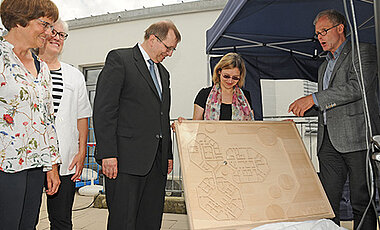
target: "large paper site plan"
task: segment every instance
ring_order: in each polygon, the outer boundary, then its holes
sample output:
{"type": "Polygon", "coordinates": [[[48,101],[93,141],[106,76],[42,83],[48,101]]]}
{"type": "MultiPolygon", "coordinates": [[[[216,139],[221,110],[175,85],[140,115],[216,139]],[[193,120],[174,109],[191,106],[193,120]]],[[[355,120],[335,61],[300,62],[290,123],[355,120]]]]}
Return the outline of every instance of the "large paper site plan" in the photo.
{"type": "Polygon", "coordinates": [[[176,133],[179,151],[185,192],[185,200],[191,229],[248,229],[271,222],[311,220],[334,217],[333,212],[294,123],[290,122],[261,122],[203,121],[185,121],[181,123],[176,122],[176,133]]]}

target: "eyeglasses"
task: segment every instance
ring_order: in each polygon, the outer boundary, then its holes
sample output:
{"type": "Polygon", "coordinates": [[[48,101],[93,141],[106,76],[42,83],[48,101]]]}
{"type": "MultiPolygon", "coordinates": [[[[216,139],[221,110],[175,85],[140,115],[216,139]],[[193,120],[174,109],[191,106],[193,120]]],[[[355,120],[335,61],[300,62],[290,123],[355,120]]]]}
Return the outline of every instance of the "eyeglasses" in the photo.
{"type": "Polygon", "coordinates": [[[54,28],[50,23],[43,20],[39,18],[36,19],[42,23],[41,25],[43,26],[44,30],[46,30],[50,29],[52,32],[54,28]]]}
{"type": "Polygon", "coordinates": [[[158,36],[154,35],[165,47],[168,52],[172,52],[176,51],[176,48],[172,47],[168,47],[158,36]]]}
{"type": "Polygon", "coordinates": [[[222,75],[223,78],[228,79],[233,78],[231,79],[237,81],[240,80],[240,77],[226,75],[222,75]]]}
{"type": "Polygon", "coordinates": [[[58,35],[60,36],[58,37],[62,40],[66,40],[68,36],[68,34],[64,32],[58,32],[57,30],[53,29],[52,32],[52,37],[54,37],[58,35]]]}
{"type": "Polygon", "coordinates": [[[321,32],[317,32],[314,34],[314,38],[317,39],[318,39],[318,37],[319,35],[324,36],[326,35],[328,31],[338,26],[339,25],[341,24],[336,24],[338,25],[335,25],[327,29],[323,29],[321,32]]]}

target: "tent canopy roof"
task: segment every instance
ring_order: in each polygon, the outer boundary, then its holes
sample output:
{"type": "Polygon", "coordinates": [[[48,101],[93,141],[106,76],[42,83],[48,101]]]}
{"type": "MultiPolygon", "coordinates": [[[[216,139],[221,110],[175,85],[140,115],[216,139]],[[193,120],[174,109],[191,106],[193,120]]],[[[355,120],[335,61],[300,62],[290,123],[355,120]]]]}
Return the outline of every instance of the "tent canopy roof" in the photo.
{"type": "MultiPolygon", "coordinates": [[[[228,52],[235,51],[244,54],[252,54],[260,56],[279,56],[288,55],[290,51],[294,54],[299,54],[309,57],[315,56],[315,50],[321,51],[318,41],[313,40],[314,30],[313,21],[318,12],[327,9],[336,9],[345,15],[344,7],[342,0],[237,0],[230,0],[213,26],[208,30],[206,35],[207,39],[206,53],[211,54],[224,54],[228,52]]],[[[364,42],[375,43],[374,29],[373,4],[368,0],[354,0],[357,24],[360,29],[360,41],[364,42]]]]}

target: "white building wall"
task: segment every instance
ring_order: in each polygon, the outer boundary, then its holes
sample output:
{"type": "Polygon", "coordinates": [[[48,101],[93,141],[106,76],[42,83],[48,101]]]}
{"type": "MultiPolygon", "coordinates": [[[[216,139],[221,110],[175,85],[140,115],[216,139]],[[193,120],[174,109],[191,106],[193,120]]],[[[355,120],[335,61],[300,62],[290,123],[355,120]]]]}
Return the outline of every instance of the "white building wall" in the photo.
{"type": "MultiPolygon", "coordinates": [[[[194,98],[199,90],[203,87],[208,86],[207,78],[208,64],[206,53],[206,30],[212,26],[221,12],[226,1],[204,1],[207,2],[216,2],[220,5],[219,9],[207,11],[199,11],[161,16],[148,17],[140,19],[123,22],[116,22],[109,24],[73,29],[70,30],[68,39],[65,45],[62,61],[69,63],[80,68],[104,63],[107,53],[112,49],[124,47],[132,47],[138,42],[143,42],[144,31],[149,25],[160,20],[169,19],[173,21],[182,35],[182,39],[172,57],[166,59],[163,63],[171,75],[171,91],[172,95],[171,118],[176,118],[180,116],[191,118],[192,114],[194,98]]],[[[77,26],[79,19],[73,22],[68,23],[77,26]]],[[[198,4],[196,3],[183,3],[186,4],[198,4]]]]}
{"type": "Polygon", "coordinates": [[[304,96],[304,90],[303,86],[304,84],[304,80],[277,80],[261,79],[261,85],[263,104],[263,117],[282,116],[290,116],[293,114],[288,113],[288,108],[291,103],[298,98],[304,96]]]}
{"type": "MultiPolygon", "coordinates": [[[[130,12],[123,12],[70,21],[68,22],[71,28],[69,32],[69,37],[65,45],[64,51],[61,57],[62,61],[69,63],[81,69],[88,67],[104,64],[107,54],[110,50],[118,48],[133,47],[138,42],[143,42],[144,31],[153,23],[162,20],[169,19],[174,22],[181,34],[182,39],[172,57],[168,57],[162,63],[168,70],[171,76],[171,94],[172,98],[171,111],[171,119],[181,116],[188,118],[192,118],[193,106],[194,99],[198,91],[204,87],[209,86],[208,77],[208,61],[206,53],[206,31],[213,25],[227,2],[227,0],[204,0],[198,2],[178,4],[173,6],[167,6],[143,9],[130,12]],[[185,10],[181,9],[182,5],[185,10]]],[[[173,147],[174,169],[171,174],[172,178],[177,179],[180,177],[180,168],[177,148],[173,147]]]]}
{"type": "MultiPolygon", "coordinates": [[[[206,32],[215,22],[222,10],[227,0],[204,0],[199,2],[179,4],[187,7],[187,10],[181,11],[179,7],[175,5],[176,9],[171,11],[170,6],[151,8],[134,11],[124,20],[125,12],[93,17],[84,19],[69,21],[70,29],[69,38],[66,42],[61,60],[80,68],[104,64],[107,53],[112,49],[133,46],[138,42],[142,42],[145,29],[151,24],[160,20],[169,19],[173,21],[181,33],[182,39],[172,57],[166,59],[163,63],[171,74],[171,91],[172,95],[171,118],[182,116],[188,118],[192,117],[194,99],[198,91],[202,88],[210,85],[208,74],[209,68],[206,53],[206,32]]],[[[287,112],[289,104],[296,99],[304,95],[304,80],[261,80],[264,117],[273,116],[290,116],[287,112]]],[[[309,139],[304,140],[314,164],[317,168],[315,153],[311,149],[315,149],[315,135],[311,135],[300,129],[301,136],[310,135],[309,139]]],[[[178,155],[175,150],[175,167],[174,178],[179,175],[178,155]]]]}
{"type": "MultiPolygon", "coordinates": [[[[69,36],[62,55],[62,60],[75,66],[81,68],[104,63],[107,54],[111,49],[134,46],[138,42],[142,42],[145,29],[151,24],[160,20],[169,19],[173,21],[181,33],[182,39],[172,57],[166,59],[163,63],[171,74],[171,88],[172,96],[171,117],[176,118],[180,115],[191,119],[192,115],[194,98],[200,89],[210,85],[208,78],[209,70],[207,57],[205,52],[206,48],[206,31],[212,26],[228,0],[204,0],[202,1],[150,8],[126,12],[122,12],[69,21],[70,29],[69,36]]],[[[288,105],[297,98],[304,95],[303,80],[262,80],[263,116],[287,116],[288,105]]]]}

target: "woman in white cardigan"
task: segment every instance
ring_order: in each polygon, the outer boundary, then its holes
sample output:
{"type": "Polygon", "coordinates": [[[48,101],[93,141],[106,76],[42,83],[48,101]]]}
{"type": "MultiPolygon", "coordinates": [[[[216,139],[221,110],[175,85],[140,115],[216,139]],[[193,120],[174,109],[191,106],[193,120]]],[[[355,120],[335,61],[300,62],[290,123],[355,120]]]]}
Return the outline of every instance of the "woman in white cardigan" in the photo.
{"type": "Polygon", "coordinates": [[[72,208],[75,192],[75,180],[80,177],[83,168],[86,155],[87,145],[88,123],[88,118],[91,117],[91,108],[87,93],[84,76],[79,70],[58,60],[63,48],[64,42],[68,36],[68,25],[59,19],[54,26],[56,36],[49,38],[43,48],[39,49],[39,57],[47,63],[52,77],[53,85],[52,89],[55,117],[56,128],[62,161],[59,172],[60,173],[61,185],[57,194],[47,197],[47,204],[51,229],[72,229],[72,208]]]}

